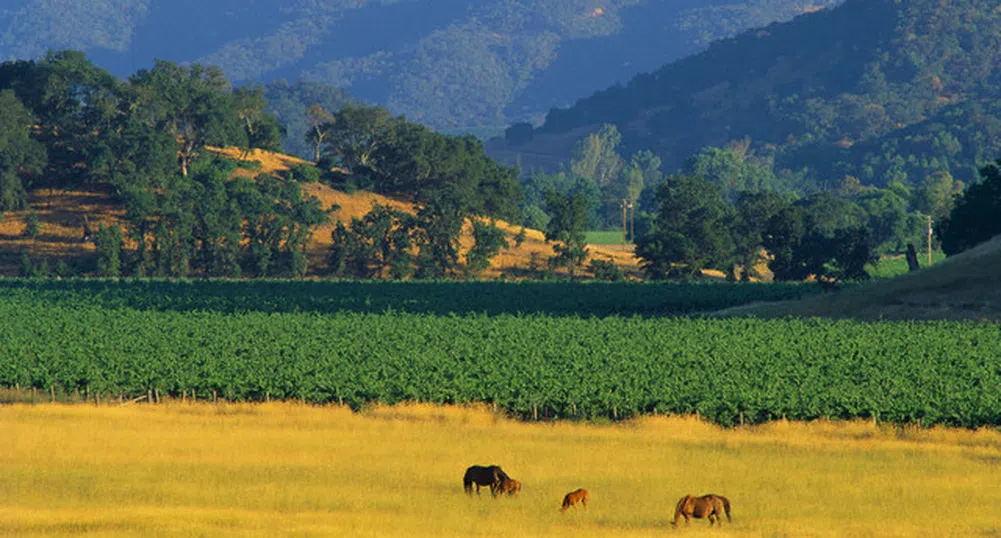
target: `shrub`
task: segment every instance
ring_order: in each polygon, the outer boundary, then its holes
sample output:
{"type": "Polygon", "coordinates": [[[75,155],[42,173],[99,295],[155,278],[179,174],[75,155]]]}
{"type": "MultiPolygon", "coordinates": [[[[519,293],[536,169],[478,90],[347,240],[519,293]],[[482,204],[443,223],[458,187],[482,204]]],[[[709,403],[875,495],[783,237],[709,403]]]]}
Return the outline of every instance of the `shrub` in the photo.
{"type": "Polygon", "coordinates": [[[599,280],[612,281],[614,282],[623,280],[624,276],[622,272],[616,264],[610,260],[600,260],[596,259],[591,261],[589,268],[593,271],[595,278],[599,280]]]}
{"type": "Polygon", "coordinates": [[[309,183],[320,182],[322,175],[319,169],[313,165],[305,164],[299,164],[290,170],[289,176],[292,181],[303,183],[309,183]]]}
{"type": "Polygon", "coordinates": [[[23,233],[24,237],[35,239],[38,235],[40,230],[40,223],[38,214],[33,210],[26,215],[25,220],[26,226],[23,233]]]}

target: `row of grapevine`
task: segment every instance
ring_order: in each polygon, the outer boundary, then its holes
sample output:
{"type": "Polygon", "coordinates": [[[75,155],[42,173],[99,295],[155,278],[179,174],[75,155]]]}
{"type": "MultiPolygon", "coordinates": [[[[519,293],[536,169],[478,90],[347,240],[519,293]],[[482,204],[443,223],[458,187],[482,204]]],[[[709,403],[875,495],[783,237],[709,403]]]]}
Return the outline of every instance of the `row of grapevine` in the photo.
{"type": "Polygon", "coordinates": [[[583,282],[423,281],[160,280],[116,280],[72,279],[57,281],[0,278],[0,297],[17,297],[52,304],[89,304],[107,307],[165,311],[268,312],[353,312],[382,313],[388,310],[443,315],[458,313],[510,314],[531,313],[581,316],[633,315],[654,316],[685,314],[726,308],[756,301],[771,301],[798,298],[821,290],[812,284],[583,282]]]}
{"type": "Polygon", "coordinates": [[[72,296],[63,300],[10,290],[0,295],[0,385],[132,397],[152,391],[178,396],[184,393],[238,400],[299,399],[311,402],[342,401],[356,407],[375,402],[421,401],[443,403],[492,402],[521,416],[622,417],[652,412],[697,413],[721,424],[764,421],[783,416],[793,419],[876,417],[880,420],[968,426],[1001,425],[1001,329],[995,324],[939,322],[861,322],[810,320],[703,319],[629,316],[585,317],[521,314],[373,312],[230,312],[225,309],[165,310],[106,306],[72,296]]]}

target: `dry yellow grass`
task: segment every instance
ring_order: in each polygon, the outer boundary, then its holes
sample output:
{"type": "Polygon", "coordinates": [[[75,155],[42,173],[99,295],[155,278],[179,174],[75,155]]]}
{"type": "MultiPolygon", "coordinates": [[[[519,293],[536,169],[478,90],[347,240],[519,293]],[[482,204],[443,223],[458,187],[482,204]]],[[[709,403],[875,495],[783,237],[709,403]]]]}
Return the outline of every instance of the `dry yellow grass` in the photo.
{"type": "Polygon", "coordinates": [[[294,156],[257,149],[245,150],[233,147],[222,148],[214,147],[208,147],[209,152],[234,160],[256,161],[262,165],[260,170],[242,170],[243,175],[255,176],[261,173],[271,174],[286,171],[299,164],[312,164],[305,160],[294,156]]]}
{"type": "Polygon", "coordinates": [[[42,189],[32,192],[28,202],[39,218],[39,234],[34,238],[23,237],[28,211],[10,212],[0,215],[0,274],[17,274],[20,256],[26,252],[33,258],[45,258],[51,263],[61,259],[68,262],[74,259],[91,254],[95,251],[93,244],[82,242],[84,218],[89,220],[92,229],[95,233],[101,224],[109,226],[122,223],[124,209],[112,202],[106,188],[94,187],[89,190],[71,191],[42,189]]]}
{"type": "Polygon", "coordinates": [[[355,414],[345,409],[288,404],[228,405],[170,403],[156,406],[17,405],[0,408],[0,535],[67,536],[87,533],[102,536],[663,536],[676,499],[687,492],[724,494],[732,500],[734,523],[708,535],[708,524],[699,520],[678,536],[991,536],[1001,533],[1001,465],[1001,436],[995,431],[901,430],[864,423],[781,423],[729,431],[687,418],[647,418],[619,425],[531,424],[508,421],[480,408],[417,406],[378,408],[355,414]],[[460,482],[466,465],[501,463],[524,486],[519,498],[466,497],[460,482]],[[589,512],[558,513],[561,496],[580,486],[591,490],[589,512]]]}

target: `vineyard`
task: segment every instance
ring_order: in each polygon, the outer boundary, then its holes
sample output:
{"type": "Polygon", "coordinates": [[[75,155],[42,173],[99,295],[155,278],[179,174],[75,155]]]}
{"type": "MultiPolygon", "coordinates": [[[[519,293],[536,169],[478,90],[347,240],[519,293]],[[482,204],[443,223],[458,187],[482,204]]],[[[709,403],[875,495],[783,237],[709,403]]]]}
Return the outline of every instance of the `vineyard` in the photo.
{"type": "Polygon", "coordinates": [[[356,408],[372,403],[411,401],[442,403],[489,402],[524,418],[621,418],[648,413],[695,413],[721,424],[754,423],[782,417],[798,419],[871,417],[883,421],[966,426],[1001,425],[1001,329],[996,324],[940,322],[862,322],[818,320],[705,319],[673,315],[743,301],[809,293],[813,288],[738,285],[437,283],[6,281],[0,281],[0,386],[96,398],[131,398],[152,394],[186,398],[242,400],[295,399],[311,402],[342,402],[356,408]]]}

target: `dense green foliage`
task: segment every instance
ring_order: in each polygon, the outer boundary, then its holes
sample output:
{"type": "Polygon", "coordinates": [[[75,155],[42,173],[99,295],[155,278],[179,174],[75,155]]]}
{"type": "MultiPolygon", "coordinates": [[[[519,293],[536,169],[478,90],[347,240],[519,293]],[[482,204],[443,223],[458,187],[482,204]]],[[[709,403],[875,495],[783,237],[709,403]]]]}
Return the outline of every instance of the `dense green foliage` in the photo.
{"type": "Polygon", "coordinates": [[[1001,160],[981,169],[982,182],[970,185],[958,199],[954,208],[939,230],[942,241],[942,249],[949,256],[969,249],[998,235],[1001,234],[1001,225],[998,216],[1001,210],[1001,160]]]}
{"type": "Polygon", "coordinates": [[[651,278],[660,279],[681,276],[695,276],[701,269],[731,266],[732,238],[728,232],[730,217],[729,209],[716,183],[699,176],[679,176],[670,178],[658,188],[654,196],[654,202],[657,206],[656,215],[649,231],[636,241],[636,255],[643,260],[642,265],[651,278]]]}
{"type": "Polygon", "coordinates": [[[23,209],[27,202],[27,193],[22,178],[26,178],[28,183],[41,172],[42,168],[47,160],[44,146],[29,135],[35,119],[29,110],[20,102],[12,91],[4,90],[0,92],[0,216],[5,211],[23,209]]]}
{"type": "Polygon", "coordinates": [[[588,222],[588,200],[580,193],[566,194],[551,190],[546,193],[546,207],[552,217],[549,221],[545,233],[546,241],[553,242],[553,249],[556,255],[549,260],[551,268],[560,267],[566,267],[572,279],[576,270],[587,258],[586,233],[588,222]]]}
{"type": "Polygon", "coordinates": [[[642,413],[695,413],[722,424],[763,421],[783,417],[793,419],[877,417],[885,421],[976,426],[1001,424],[1001,335],[994,324],[948,323],[870,323],[812,320],[716,320],[634,316],[586,317],[617,303],[635,314],[638,304],[658,304],[657,311],[689,307],[686,297],[713,296],[722,302],[794,288],[759,286],[694,286],[598,284],[474,284],[388,283],[384,284],[181,282],[5,282],[0,303],[0,385],[128,398],[148,393],[248,400],[294,398],[312,402],[342,401],[356,407],[375,402],[423,401],[436,403],[491,402],[520,416],[624,418],[642,413]]]}
{"type": "MultiPolygon", "coordinates": [[[[356,96],[440,128],[505,125],[519,119],[538,118],[550,106],[563,105],[580,96],[698,50],[713,39],[732,35],[743,29],[790,18],[803,10],[800,0],[727,0],[695,1],[613,0],[496,0],[469,2],[462,0],[256,0],[250,3],[243,0],[92,0],[69,2],[42,0],[7,0],[0,12],[0,60],[36,58],[50,49],[83,49],[120,76],[130,73],[157,58],[220,66],[237,81],[308,80],[348,89],[356,96]]],[[[819,6],[835,4],[835,0],[813,0],[819,6]]]]}

